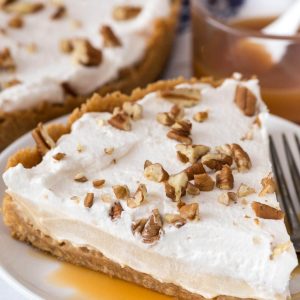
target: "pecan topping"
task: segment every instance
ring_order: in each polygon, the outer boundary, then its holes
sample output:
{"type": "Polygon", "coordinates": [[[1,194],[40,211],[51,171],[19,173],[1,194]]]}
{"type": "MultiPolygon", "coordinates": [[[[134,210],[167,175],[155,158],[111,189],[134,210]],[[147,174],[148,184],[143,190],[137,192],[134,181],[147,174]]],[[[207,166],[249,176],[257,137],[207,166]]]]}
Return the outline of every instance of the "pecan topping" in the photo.
{"type": "Polygon", "coordinates": [[[193,184],[189,182],[187,186],[186,193],[187,191],[187,194],[194,196],[199,195],[200,193],[200,189],[198,187],[193,184]]]}
{"type": "Polygon", "coordinates": [[[193,115],[193,119],[197,122],[203,122],[208,119],[208,112],[206,111],[202,111],[204,112],[198,112],[193,115]]]}
{"type": "Polygon", "coordinates": [[[59,152],[54,155],[53,156],[54,159],[58,161],[62,160],[66,155],[67,154],[59,152]]]}
{"type": "Polygon", "coordinates": [[[37,149],[40,154],[43,155],[51,149],[55,147],[55,143],[48,133],[47,129],[45,129],[42,123],[39,123],[37,127],[33,130],[32,135],[33,139],[35,140],[37,149]]]}
{"type": "Polygon", "coordinates": [[[71,53],[74,49],[72,42],[73,41],[68,39],[64,39],[60,41],[59,46],[60,50],[64,53],[68,54],[71,53]]]}
{"type": "Polygon", "coordinates": [[[175,119],[169,114],[171,113],[164,112],[162,113],[158,113],[156,117],[157,122],[161,124],[166,126],[170,126],[174,124],[175,123],[175,119]]]}
{"type": "Polygon", "coordinates": [[[201,162],[205,165],[211,169],[216,170],[221,170],[224,165],[229,165],[229,167],[232,163],[233,162],[232,157],[225,154],[219,153],[208,153],[201,158],[201,162]]]}
{"type": "Polygon", "coordinates": [[[123,209],[120,203],[119,202],[115,202],[112,206],[110,210],[109,215],[113,221],[121,217],[121,212],[122,214],[123,209]]]}
{"type": "Polygon", "coordinates": [[[108,148],[104,148],[104,153],[108,155],[111,155],[114,151],[115,150],[114,147],[110,147],[108,148]]]}
{"type": "Polygon", "coordinates": [[[198,174],[194,175],[194,182],[196,186],[201,190],[199,191],[210,191],[214,189],[215,182],[213,180],[208,174],[204,173],[205,174],[198,174]]]}
{"type": "Polygon", "coordinates": [[[239,85],[236,89],[235,99],[234,100],[237,105],[243,112],[246,116],[254,116],[256,111],[256,104],[257,100],[255,95],[247,88],[243,86],[239,85]]]}
{"type": "Polygon", "coordinates": [[[5,89],[12,87],[21,83],[21,81],[17,79],[14,79],[10,80],[6,82],[4,82],[0,88],[5,89]]]}
{"type": "Polygon", "coordinates": [[[120,130],[128,131],[132,130],[131,129],[130,117],[126,114],[122,112],[119,112],[111,117],[108,121],[109,124],[114,127],[120,130]]]}
{"type": "Polygon", "coordinates": [[[4,6],[4,10],[9,13],[15,13],[21,15],[30,14],[35,13],[43,9],[44,9],[44,4],[40,2],[18,2],[12,1],[15,3],[8,4],[4,6]]]}
{"type": "Polygon", "coordinates": [[[100,32],[102,36],[104,45],[104,47],[119,47],[122,45],[119,39],[115,34],[111,28],[110,26],[104,25],[103,25],[100,30],[100,32]]]}
{"type": "Polygon", "coordinates": [[[248,186],[242,183],[239,187],[237,193],[238,197],[243,197],[247,196],[256,192],[255,189],[248,186]]]}
{"type": "Polygon", "coordinates": [[[94,194],[92,193],[87,193],[85,198],[84,201],[84,206],[90,208],[91,208],[94,202],[94,194]]]}
{"type": "Polygon", "coordinates": [[[143,111],[143,107],[140,104],[136,103],[129,102],[125,102],[122,107],[123,111],[133,120],[138,120],[142,118],[143,111]]]}
{"type": "Polygon", "coordinates": [[[118,21],[124,21],[132,19],[138,16],[143,8],[136,6],[123,5],[121,6],[122,5],[114,7],[113,14],[113,18],[118,21]]]}
{"type": "Polygon", "coordinates": [[[92,66],[98,66],[102,61],[102,53],[100,49],[98,49],[94,48],[90,42],[86,39],[74,39],[72,42],[73,51],[72,52],[73,58],[76,63],[89,67],[92,66]]]}
{"type": "Polygon", "coordinates": [[[135,208],[139,206],[146,198],[147,194],[147,190],[145,185],[140,183],[133,197],[131,197],[127,198],[127,206],[131,208],[135,208]]]}
{"type": "Polygon", "coordinates": [[[229,206],[230,204],[230,202],[235,202],[237,198],[237,197],[236,193],[232,192],[223,192],[218,198],[218,202],[224,205],[229,206]]]}
{"type": "Polygon", "coordinates": [[[218,146],[214,149],[219,153],[220,153],[224,154],[228,156],[232,156],[232,154],[231,145],[227,144],[223,144],[225,145],[218,146]]]}
{"type": "Polygon", "coordinates": [[[153,164],[150,160],[146,160],[144,163],[144,169],[145,169],[149,166],[153,164]]]}
{"type": "Polygon", "coordinates": [[[199,220],[199,207],[198,203],[193,203],[189,204],[186,204],[180,207],[179,212],[181,217],[185,219],[194,220],[199,220]]]}
{"type": "Polygon", "coordinates": [[[147,166],[144,170],[144,176],[149,180],[157,182],[162,182],[168,180],[169,176],[169,175],[164,169],[161,164],[157,163],[153,164],[151,164],[147,166]]]}
{"type": "Polygon", "coordinates": [[[161,97],[181,107],[191,107],[196,105],[200,102],[201,94],[199,90],[198,89],[186,88],[178,88],[176,89],[168,90],[164,90],[159,92],[161,97]]]}
{"type": "Polygon", "coordinates": [[[243,172],[250,169],[252,166],[252,164],[249,155],[244,151],[240,145],[236,144],[232,144],[231,147],[233,158],[237,166],[239,172],[243,172]]]}
{"type": "Polygon", "coordinates": [[[58,5],[55,10],[53,14],[49,17],[53,20],[57,20],[63,18],[66,14],[66,7],[63,5],[58,5]]]}
{"type": "Polygon", "coordinates": [[[144,219],[140,219],[132,223],[131,228],[133,234],[137,233],[141,234],[144,228],[147,221],[147,219],[143,218],[144,219]]]}
{"type": "Polygon", "coordinates": [[[130,193],[130,192],[127,185],[116,185],[112,187],[113,189],[113,191],[117,199],[127,199],[129,197],[130,193]]]}
{"type": "Polygon", "coordinates": [[[180,156],[181,157],[185,157],[190,163],[194,163],[198,161],[201,157],[209,152],[210,148],[206,146],[202,145],[193,145],[178,144],[176,147],[177,152],[180,156]]]}
{"type": "Polygon", "coordinates": [[[100,197],[103,202],[107,203],[111,203],[113,199],[112,200],[112,196],[108,193],[105,193],[100,196],[100,197]]]}
{"type": "Polygon", "coordinates": [[[186,168],[184,171],[187,175],[188,176],[188,180],[193,180],[195,175],[200,174],[206,173],[204,168],[202,164],[203,163],[197,162],[186,168]]]}
{"type": "Polygon", "coordinates": [[[173,225],[177,228],[179,228],[186,224],[186,219],[182,218],[179,214],[167,214],[165,215],[164,216],[164,220],[167,221],[165,222],[173,225]]]}
{"type": "Polygon", "coordinates": [[[168,180],[169,181],[165,182],[165,186],[166,196],[176,202],[180,202],[181,198],[181,197],[185,195],[188,182],[188,177],[186,173],[182,172],[175,175],[171,175],[168,180]]]}
{"type": "Polygon", "coordinates": [[[275,192],[276,190],[276,183],[270,173],[269,175],[261,180],[262,187],[263,187],[260,193],[259,194],[260,197],[267,195],[265,194],[270,194],[275,192]]]}
{"type": "Polygon", "coordinates": [[[258,202],[254,201],[251,206],[255,213],[257,217],[265,219],[268,219],[279,220],[284,218],[284,213],[280,210],[265,204],[258,202]]]}
{"type": "Polygon", "coordinates": [[[231,168],[227,165],[224,165],[221,170],[216,173],[216,186],[221,189],[226,190],[230,190],[233,188],[234,184],[234,177],[233,177],[231,168]]]}
{"type": "Polygon", "coordinates": [[[12,28],[18,29],[23,27],[24,23],[23,19],[19,16],[15,16],[11,18],[8,22],[8,26],[12,28]]]}
{"type": "Polygon", "coordinates": [[[99,180],[94,180],[92,183],[94,188],[100,188],[105,184],[105,180],[103,179],[97,179],[99,180]]]}
{"type": "Polygon", "coordinates": [[[173,105],[171,109],[169,114],[176,120],[181,120],[183,118],[184,114],[184,108],[179,106],[175,104],[176,105],[173,105]]]}
{"type": "Polygon", "coordinates": [[[87,177],[82,173],[79,173],[75,175],[74,180],[74,181],[78,182],[83,183],[88,181],[87,177]]]}
{"type": "Polygon", "coordinates": [[[163,228],[162,230],[163,224],[162,219],[158,210],[159,209],[155,209],[152,211],[152,215],[148,218],[142,231],[141,230],[141,235],[144,243],[152,243],[158,240],[163,232],[163,228]]]}
{"type": "Polygon", "coordinates": [[[8,48],[4,48],[1,52],[0,50],[0,71],[14,71],[16,67],[16,66],[10,51],[8,48]]]}
{"type": "Polygon", "coordinates": [[[167,135],[168,138],[176,140],[184,144],[190,144],[192,143],[192,139],[188,136],[191,134],[192,125],[190,121],[188,120],[179,120],[174,123],[171,128],[167,135]]]}

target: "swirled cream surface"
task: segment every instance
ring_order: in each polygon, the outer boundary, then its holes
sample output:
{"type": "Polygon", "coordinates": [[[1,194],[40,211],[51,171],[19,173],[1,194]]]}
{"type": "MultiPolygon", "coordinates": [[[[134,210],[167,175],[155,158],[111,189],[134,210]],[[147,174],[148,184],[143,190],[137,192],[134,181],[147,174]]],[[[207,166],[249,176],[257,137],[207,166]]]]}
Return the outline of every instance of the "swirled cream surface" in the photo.
{"type": "MultiPolygon", "coordinates": [[[[7,112],[30,108],[43,101],[58,103],[64,102],[65,94],[61,83],[67,83],[76,94],[85,95],[91,93],[106,83],[117,78],[120,70],[134,65],[143,59],[149,38],[153,32],[154,24],[157,19],[169,17],[170,12],[171,0],[112,0],[108,1],[90,0],[76,0],[52,1],[42,0],[38,2],[44,4],[43,9],[36,12],[22,15],[23,24],[21,28],[15,28],[7,25],[16,14],[6,12],[0,9],[0,46],[0,57],[5,48],[9,49],[15,66],[15,71],[3,71],[0,65],[0,85],[4,85],[12,81],[18,80],[19,84],[0,90],[0,110],[7,112]],[[76,38],[87,39],[94,48],[102,50],[102,59],[101,64],[89,67],[73,62],[71,55],[62,52],[60,46],[61,41],[76,38]],[[141,8],[141,12],[133,18],[126,20],[120,21],[113,18],[113,11],[116,6],[129,6],[141,8]],[[121,43],[120,47],[105,47],[100,30],[103,25],[109,25],[121,43]],[[57,11],[59,5],[63,5],[65,12],[57,20],[52,17],[57,11]]],[[[20,0],[19,3],[26,2],[20,0]]]]}
{"type": "MultiPolygon", "coordinates": [[[[173,104],[163,99],[156,93],[150,93],[138,102],[143,106],[143,118],[133,122],[131,131],[122,131],[98,120],[108,120],[112,115],[108,113],[87,113],[74,123],[70,134],[62,136],[55,147],[44,156],[41,163],[30,169],[26,169],[20,164],[6,171],[3,177],[7,187],[7,193],[12,196],[24,216],[44,233],[59,241],[69,240],[75,247],[85,246],[99,251],[113,261],[150,275],[161,282],[174,283],[191,292],[210,298],[220,295],[269,300],[287,299],[290,274],[297,264],[297,258],[283,221],[258,218],[251,207],[251,201],[257,201],[279,208],[275,193],[259,197],[262,179],[270,173],[271,169],[268,153],[267,136],[264,128],[253,124],[255,117],[246,117],[233,101],[238,83],[247,87],[257,96],[261,120],[267,117],[266,109],[261,100],[257,80],[240,82],[236,79],[228,79],[220,86],[215,88],[207,84],[195,84],[191,87],[201,90],[201,101],[195,107],[185,108],[185,118],[191,120],[193,144],[203,144],[212,148],[229,143],[238,143],[249,154],[253,167],[245,173],[234,172],[234,193],[243,182],[257,191],[227,206],[217,201],[222,191],[215,187],[211,192],[202,192],[196,196],[184,195],[184,203],[199,203],[199,220],[189,221],[179,229],[164,221],[163,232],[157,242],[150,244],[145,244],[139,236],[132,233],[131,227],[133,222],[140,218],[147,218],[156,207],[161,215],[178,213],[177,204],[166,197],[163,184],[147,180],[144,176],[144,164],[146,160],[161,164],[169,174],[176,174],[187,166],[176,158],[176,141],[166,137],[169,128],[158,123],[155,118],[158,113],[170,111],[173,104]],[[126,184],[133,193],[139,184],[144,182],[148,191],[146,200],[136,208],[129,208],[122,199],[120,203],[124,210],[119,218],[113,221],[109,215],[112,204],[103,201],[101,196],[108,193],[115,202],[112,186],[126,184]],[[196,112],[208,110],[209,118],[202,123],[195,122],[192,117],[196,112]],[[84,197],[89,192],[95,195],[93,207],[84,207],[84,197]],[[99,189],[93,187],[92,180],[105,178],[105,184],[99,189]],[[89,180],[80,183],[73,180],[77,173],[82,173],[89,180]],[[67,155],[59,162],[52,157],[59,151],[67,155]],[[290,245],[283,250],[274,257],[274,249],[281,245],[290,245]],[[242,139],[251,127],[253,139],[242,139]],[[115,151],[108,155],[104,150],[113,147],[115,151]]],[[[207,170],[213,178],[215,173],[207,170]]]]}

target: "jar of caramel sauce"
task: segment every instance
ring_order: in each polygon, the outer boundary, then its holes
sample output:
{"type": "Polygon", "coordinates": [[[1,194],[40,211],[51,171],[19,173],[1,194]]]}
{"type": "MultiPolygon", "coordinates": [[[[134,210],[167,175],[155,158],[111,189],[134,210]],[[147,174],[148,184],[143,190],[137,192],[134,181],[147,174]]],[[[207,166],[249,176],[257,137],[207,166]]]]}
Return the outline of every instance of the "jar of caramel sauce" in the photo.
{"type": "Polygon", "coordinates": [[[271,113],[275,114],[298,123],[300,123],[300,31],[291,37],[277,36],[266,36],[260,30],[274,21],[278,16],[266,16],[243,18],[235,18],[230,15],[230,10],[220,8],[216,8],[213,4],[219,1],[191,0],[191,7],[193,38],[193,67],[194,75],[198,77],[203,76],[212,76],[218,78],[230,77],[233,73],[238,72],[246,78],[254,76],[258,77],[261,86],[262,96],[269,108],[271,113]],[[249,43],[249,40],[260,39],[276,41],[275,46],[284,43],[287,45],[284,55],[280,61],[274,63],[269,53],[265,51],[262,46],[254,43],[249,43]]]}

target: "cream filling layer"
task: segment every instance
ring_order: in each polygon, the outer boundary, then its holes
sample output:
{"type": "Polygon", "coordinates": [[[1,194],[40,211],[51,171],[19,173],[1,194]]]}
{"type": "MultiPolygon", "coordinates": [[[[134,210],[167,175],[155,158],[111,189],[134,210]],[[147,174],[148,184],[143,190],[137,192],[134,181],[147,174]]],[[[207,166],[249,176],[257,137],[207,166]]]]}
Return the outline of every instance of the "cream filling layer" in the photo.
{"type": "MultiPolygon", "coordinates": [[[[168,17],[171,11],[170,0],[127,0],[123,1],[117,0],[104,1],[92,0],[78,0],[75,5],[73,0],[64,0],[63,2],[67,10],[67,15],[59,20],[51,21],[50,16],[54,11],[55,7],[51,6],[50,1],[46,0],[40,0],[45,4],[45,8],[37,13],[24,16],[24,26],[19,29],[6,29],[7,34],[0,36],[0,51],[6,47],[10,49],[16,64],[16,72],[0,72],[0,83],[17,78],[22,83],[0,91],[0,110],[7,112],[30,108],[41,102],[60,103],[64,101],[65,96],[61,84],[66,81],[75,92],[81,95],[89,94],[106,83],[117,78],[120,70],[134,65],[143,59],[147,45],[153,31],[155,20],[168,17]],[[62,39],[70,39],[79,37],[89,39],[93,46],[102,50],[103,58],[101,65],[94,67],[86,67],[73,63],[70,55],[63,54],[60,50],[59,44],[62,39]],[[141,12],[136,18],[126,21],[115,21],[112,17],[112,10],[117,5],[136,5],[142,8],[141,12]],[[123,45],[115,48],[104,48],[102,38],[99,31],[103,24],[111,26],[123,45]],[[27,46],[33,43],[36,45],[36,51],[28,53],[27,46]],[[74,28],[74,22],[81,25],[74,28]]],[[[12,15],[0,11],[0,28],[6,28],[6,24],[12,15]]]]}
{"type": "Polygon", "coordinates": [[[243,183],[254,188],[257,193],[247,196],[248,206],[239,202],[226,207],[216,200],[222,191],[215,189],[211,192],[202,192],[198,197],[185,196],[185,202],[197,202],[200,207],[200,221],[188,223],[179,229],[166,225],[161,239],[155,244],[150,246],[145,244],[136,236],[132,236],[131,225],[134,220],[149,216],[153,208],[158,208],[162,215],[177,212],[176,204],[165,197],[163,185],[146,180],[143,175],[143,166],[146,159],[162,164],[171,175],[181,171],[186,166],[176,159],[176,141],[165,138],[168,128],[156,123],[155,118],[157,113],[169,111],[172,104],[159,98],[155,93],[149,94],[139,102],[143,106],[144,114],[142,119],[133,123],[133,129],[129,132],[120,131],[108,125],[99,126],[99,119],[109,119],[110,113],[87,113],[72,125],[72,133],[61,137],[55,148],[47,153],[40,164],[31,169],[25,169],[20,165],[10,169],[4,175],[4,180],[8,188],[7,192],[15,198],[31,213],[36,226],[57,240],[68,240],[76,246],[89,246],[102,252],[105,256],[122,265],[126,265],[138,271],[146,273],[163,282],[172,282],[191,292],[210,298],[220,295],[261,299],[276,299],[288,295],[288,286],[290,273],[297,264],[296,254],[292,246],[274,259],[270,259],[274,246],[290,241],[283,221],[267,220],[261,219],[259,227],[254,221],[255,215],[251,208],[251,201],[261,201],[273,206],[278,206],[275,194],[268,194],[263,198],[257,197],[261,187],[260,181],[271,171],[265,130],[252,125],[255,118],[245,117],[233,102],[235,91],[237,84],[245,85],[258,97],[261,119],[266,118],[265,108],[261,101],[257,81],[240,82],[235,79],[228,79],[218,89],[204,84],[193,85],[201,90],[202,99],[199,105],[185,110],[185,117],[193,122],[192,135],[194,144],[202,144],[213,147],[228,143],[239,143],[250,156],[253,165],[250,171],[245,173],[234,172],[235,184],[234,191],[243,183]],[[139,182],[146,183],[148,191],[148,200],[135,210],[122,203],[124,210],[120,219],[113,223],[108,216],[111,205],[100,200],[102,194],[107,193],[113,196],[112,185],[125,184],[134,192],[139,182]],[[197,111],[209,110],[209,117],[207,121],[200,124],[193,121],[192,117],[197,111]],[[83,200],[87,192],[94,192],[95,202],[91,209],[83,207],[83,200]],[[73,177],[81,171],[90,181],[80,184],[74,182],[73,177]],[[93,188],[91,180],[104,178],[106,182],[102,189],[93,188]],[[58,152],[66,153],[66,158],[58,162],[51,157],[58,152]],[[241,140],[251,127],[253,131],[253,140],[241,140]],[[104,155],[104,148],[115,147],[113,155],[104,155]],[[71,199],[75,196],[79,197],[79,203],[71,199]],[[84,151],[77,152],[79,144],[84,151]],[[121,241],[116,249],[115,244],[121,241]],[[232,284],[224,284],[224,280],[232,284]]]}

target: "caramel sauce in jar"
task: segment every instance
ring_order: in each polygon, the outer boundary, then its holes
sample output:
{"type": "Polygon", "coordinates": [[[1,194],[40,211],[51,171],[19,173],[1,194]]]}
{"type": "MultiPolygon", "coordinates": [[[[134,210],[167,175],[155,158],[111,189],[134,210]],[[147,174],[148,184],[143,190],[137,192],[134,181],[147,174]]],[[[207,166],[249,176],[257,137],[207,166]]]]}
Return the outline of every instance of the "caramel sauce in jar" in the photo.
{"type": "MultiPolygon", "coordinates": [[[[193,67],[194,75],[198,77],[205,76],[212,76],[218,78],[230,77],[235,72],[240,72],[246,79],[254,76],[258,77],[261,86],[262,96],[272,113],[293,121],[300,124],[300,33],[290,39],[285,55],[279,63],[274,63],[269,54],[261,45],[249,42],[253,38],[264,39],[263,35],[259,31],[277,18],[275,17],[245,19],[224,24],[212,18],[198,6],[194,5],[191,10],[192,17],[193,39],[193,67]]],[[[282,40],[276,39],[276,43],[286,42],[286,40],[282,40]]]]}

